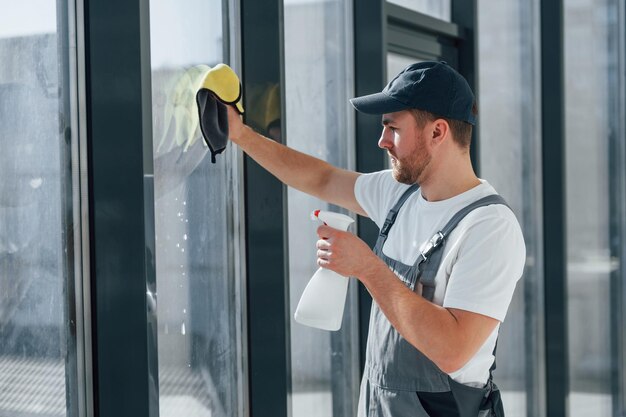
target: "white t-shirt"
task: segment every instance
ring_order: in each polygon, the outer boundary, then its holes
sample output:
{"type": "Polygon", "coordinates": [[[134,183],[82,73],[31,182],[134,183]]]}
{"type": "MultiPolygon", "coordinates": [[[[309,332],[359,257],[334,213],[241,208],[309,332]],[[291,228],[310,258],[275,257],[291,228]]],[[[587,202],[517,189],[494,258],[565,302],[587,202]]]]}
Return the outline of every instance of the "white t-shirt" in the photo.
{"type": "MultiPolygon", "coordinates": [[[[507,206],[496,204],[476,209],[467,215],[450,234],[445,245],[440,267],[435,279],[434,303],[443,307],[460,309],[477,313],[503,321],[512,298],[516,284],[523,272],[526,252],[522,231],[514,214],[507,206]]],[[[496,194],[495,188],[482,179],[481,184],[466,192],[446,200],[434,202],[425,201],[419,189],[409,197],[400,210],[383,248],[384,254],[407,265],[413,265],[417,259],[421,246],[437,232],[442,229],[454,214],[469,204],[487,195],[496,194]]],[[[389,211],[409,186],[395,181],[390,170],[358,176],[355,187],[355,196],[360,205],[380,229],[389,211]]],[[[450,374],[455,381],[466,384],[482,386],[487,381],[494,358],[492,354],[498,334],[500,323],[475,355],[459,370],[450,374]]],[[[421,295],[421,285],[415,290],[421,295]]]]}

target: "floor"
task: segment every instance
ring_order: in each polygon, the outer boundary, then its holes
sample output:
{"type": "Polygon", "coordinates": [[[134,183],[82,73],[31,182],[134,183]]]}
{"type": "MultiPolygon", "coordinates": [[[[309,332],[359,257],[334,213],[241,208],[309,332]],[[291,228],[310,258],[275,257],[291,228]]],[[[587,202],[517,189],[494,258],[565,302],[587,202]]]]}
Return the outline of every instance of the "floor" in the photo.
{"type": "MultiPolygon", "coordinates": [[[[58,417],[66,415],[65,375],[63,362],[46,360],[0,357],[0,417],[58,417]]],[[[214,399],[206,375],[178,369],[163,369],[160,379],[160,416],[165,417],[220,417],[225,414],[224,409],[214,399]]],[[[576,392],[572,392],[569,399],[570,417],[611,416],[611,395],[576,392]]],[[[306,392],[292,394],[293,417],[325,417],[331,415],[331,396],[329,392],[306,392]]],[[[507,417],[526,417],[526,397],[523,392],[505,391],[502,395],[507,417]]]]}

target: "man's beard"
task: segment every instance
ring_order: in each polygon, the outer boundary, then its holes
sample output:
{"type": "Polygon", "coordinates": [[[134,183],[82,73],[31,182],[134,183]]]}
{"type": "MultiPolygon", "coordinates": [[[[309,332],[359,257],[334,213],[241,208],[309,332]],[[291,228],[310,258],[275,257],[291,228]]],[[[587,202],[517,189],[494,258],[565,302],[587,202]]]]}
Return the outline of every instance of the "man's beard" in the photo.
{"type": "Polygon", "coordinates": [[[394,156],[395,165],[392,160],[392,173],[395,180],[401,183],[410,185],[415,184],[419,184],[422,179],[422,175],[424,171],[429,164],[432,158],[430,154],[423,146],[415,150],[410,160],[407,158],[402,161],[394,156]]]}

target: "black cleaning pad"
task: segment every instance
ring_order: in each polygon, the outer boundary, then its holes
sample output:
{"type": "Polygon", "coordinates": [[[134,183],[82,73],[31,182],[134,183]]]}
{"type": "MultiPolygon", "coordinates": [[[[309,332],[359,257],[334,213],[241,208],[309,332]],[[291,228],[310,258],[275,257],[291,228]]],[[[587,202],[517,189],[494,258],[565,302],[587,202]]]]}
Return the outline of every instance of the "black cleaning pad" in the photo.
{"type": "Polygon", "coordinates": [[[199,114],[199,120],[203,138],[211,151],[211,163],[217,162],[215,156],[225,150],[228,142],[228,114],[226,105],[216,98],[210,90],[202,88],[197,91],[196,98],[199,114]]]}

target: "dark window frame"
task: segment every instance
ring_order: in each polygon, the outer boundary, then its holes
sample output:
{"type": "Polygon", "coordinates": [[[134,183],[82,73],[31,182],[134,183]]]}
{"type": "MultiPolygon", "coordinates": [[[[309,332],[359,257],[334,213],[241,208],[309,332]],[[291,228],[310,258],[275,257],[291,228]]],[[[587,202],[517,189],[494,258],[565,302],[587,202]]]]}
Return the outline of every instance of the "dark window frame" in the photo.
{"type": "Polygon", "coordinates": [[[149,44],[149,16],[147,0],[102,2],[87,0],[84,4],[86,108],[89,219],[91,311],[93,362],[93,396],[94,414],[104,416],[158,416],[158,378],[156,342],[156,311],[149,310],[146,292],[155,282],[154,251],[154,219],[152,171],[152,129],[149,44]]]}
{"type": "MultiPolygon", "coordinates": [[[[244,180],[245,196],[247,308],[248,338],[249,412],[252,416],[285,417],[290,416],[291,408],[289,401],[291,389],[290,366],[290,332],[287,216],[287,194],[286,187],[247,155],[244,158],[244,180]]],[[[273,0],[262,2],[255,0],[240,0],[241,26],[241,46],[244,107],[251,108],[249,90],[256,84],[269,83],[284,85],[283,14],[283,0],[273,0]]],[[[284,144],[286,135],[284,119],[284,105],[281,104],[281,135],[284,144]]],[[[284,103],[284,89],[281,89],[281,103],[284,103]]]]}

